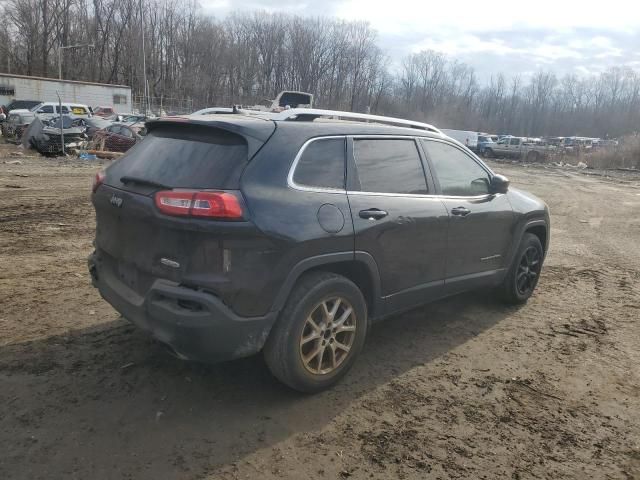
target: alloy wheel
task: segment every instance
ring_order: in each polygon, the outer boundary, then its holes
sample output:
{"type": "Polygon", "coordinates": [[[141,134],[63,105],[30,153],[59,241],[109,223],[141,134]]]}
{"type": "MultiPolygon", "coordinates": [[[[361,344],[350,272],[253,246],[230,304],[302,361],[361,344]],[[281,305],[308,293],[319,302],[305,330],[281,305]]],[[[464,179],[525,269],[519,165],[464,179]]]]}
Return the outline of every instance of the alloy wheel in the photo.
{"type": "Polygon", "coordinates": [[[326,375],[336,370],[347,358],[356,337],[357,319],[352,305],[345,299],[341,297],[330,297],[317,304],[306,319],[300,340],[300,355],[305,368],[311,373],[317,375],[326,375]]]}
{"type": "Polygon", "coordinates": [[[541,255],[538,249],[530,245],[525,251],[521,257],[516,275],[516,286],[517,290],[520,295],[529,295],[535,287],[540,272],[541,262],[541,255]]]}

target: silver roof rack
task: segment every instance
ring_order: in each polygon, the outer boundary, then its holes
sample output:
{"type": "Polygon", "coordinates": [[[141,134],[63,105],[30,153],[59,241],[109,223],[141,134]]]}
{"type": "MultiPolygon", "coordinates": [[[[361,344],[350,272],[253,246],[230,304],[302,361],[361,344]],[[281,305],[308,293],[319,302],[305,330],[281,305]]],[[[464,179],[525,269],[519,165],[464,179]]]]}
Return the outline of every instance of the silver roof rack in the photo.
{"type": "Polygon", "coordinates": [[[298,119],[302,117],[310,117],[314,118],[323,117],[327,117],[339,119],[358,120],[386,124],[405,127],[421,129],[444,135],[439,129],[429,124],[398,118],[358,113],[318,109],[298,108],[296,109],[290,109],[274,114],[270,118],[274,120],[287,120],[298,119]]]}

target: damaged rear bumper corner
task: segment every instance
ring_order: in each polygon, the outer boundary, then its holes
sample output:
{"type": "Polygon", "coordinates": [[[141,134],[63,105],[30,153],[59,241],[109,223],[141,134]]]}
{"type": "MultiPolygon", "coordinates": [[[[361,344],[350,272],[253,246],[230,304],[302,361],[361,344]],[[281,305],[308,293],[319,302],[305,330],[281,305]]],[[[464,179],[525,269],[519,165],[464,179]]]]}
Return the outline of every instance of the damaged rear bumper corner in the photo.
{"type": "Polygon", "coordinates": [[[102,297],[116,309],[121,315],[139,327],[151,333],[153,337],[170,348],[173,354],[180,358],[207,363],[212,363],[250,356],[261,350],[277,317],[277,312],[272,312],[260,317],[239,317],[216,296],[205,292],[194,290],[164,279],[156,279],[144,297],[139,295],[120,280],[94,253],[87,259],[93,285],[99,290],[102,297]]]}

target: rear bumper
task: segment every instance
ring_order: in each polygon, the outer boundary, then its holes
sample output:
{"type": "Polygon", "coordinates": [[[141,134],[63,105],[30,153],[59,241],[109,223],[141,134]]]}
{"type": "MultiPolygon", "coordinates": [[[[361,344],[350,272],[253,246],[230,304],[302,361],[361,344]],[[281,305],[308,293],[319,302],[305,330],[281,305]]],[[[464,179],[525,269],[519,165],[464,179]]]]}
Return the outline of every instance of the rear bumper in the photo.
{"type": "Polygon", "coordinates": [[[130,288],[100,260],[99,256],[94,253],[87,259],[93,285],[99,290],[102,297],[123,316],[139,327],[151,333],[153,337],[170,347],[173,353],[183,359],[211,363],[249,356],[261,350],[276,318],[278,312],[273,312],[261,317],[242,317],[238,316],[213,295],[181,286],[168,280],[158,279],[153,282],[146,295],[142,296],[130,288]]]}

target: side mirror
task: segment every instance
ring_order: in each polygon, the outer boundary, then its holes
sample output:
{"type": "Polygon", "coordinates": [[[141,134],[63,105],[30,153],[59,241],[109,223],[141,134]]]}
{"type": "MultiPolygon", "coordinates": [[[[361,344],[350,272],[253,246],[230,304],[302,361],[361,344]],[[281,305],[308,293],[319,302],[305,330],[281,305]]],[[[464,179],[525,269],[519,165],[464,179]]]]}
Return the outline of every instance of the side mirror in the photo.
{"type": "Polygon", "coordinates": [[[500,174],[496,174],[491,178],[490,185],[490,189],[491,193],[503,193],[501,194],[507,193],[509,186],[509,182],[508,178],[500,174]]]}

